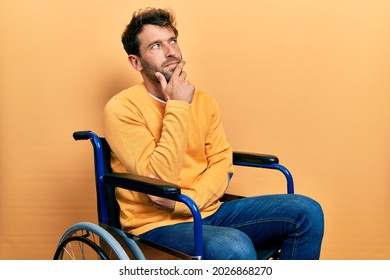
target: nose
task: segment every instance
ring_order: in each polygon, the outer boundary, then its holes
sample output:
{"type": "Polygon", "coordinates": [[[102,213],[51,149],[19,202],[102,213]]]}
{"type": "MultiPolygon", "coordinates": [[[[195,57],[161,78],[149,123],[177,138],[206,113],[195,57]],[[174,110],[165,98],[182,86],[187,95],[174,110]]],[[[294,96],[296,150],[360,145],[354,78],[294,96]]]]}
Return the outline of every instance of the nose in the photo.
{"type": "Polygon", "coordinates": [[[168,57],[176,56],[177,48],[176,46],[169,43],[168,42],[165,46],[165,56],[168,57]]]}

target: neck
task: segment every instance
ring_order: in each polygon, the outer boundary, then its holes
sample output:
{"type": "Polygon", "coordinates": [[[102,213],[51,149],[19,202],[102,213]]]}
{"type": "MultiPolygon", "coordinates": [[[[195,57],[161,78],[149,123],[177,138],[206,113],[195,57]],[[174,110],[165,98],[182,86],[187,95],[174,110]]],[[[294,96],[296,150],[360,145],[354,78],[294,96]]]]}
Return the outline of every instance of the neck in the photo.
{"type": "Polygon", "coordinates": [[[143,79],[146,90],[151,94],[159,99],[167,101],[162,91],[160,83],[149,79],[144,77],[144,79],[143,79]]]}

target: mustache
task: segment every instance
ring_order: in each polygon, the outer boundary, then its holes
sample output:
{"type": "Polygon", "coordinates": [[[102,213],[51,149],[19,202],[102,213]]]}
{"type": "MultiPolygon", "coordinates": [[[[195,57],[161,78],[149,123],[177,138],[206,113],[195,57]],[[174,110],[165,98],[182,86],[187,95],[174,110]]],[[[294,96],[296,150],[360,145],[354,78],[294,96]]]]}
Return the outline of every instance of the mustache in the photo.
{"type": "Polygon", "coordinates": [[[173,57],[169,58],[165,61],[162,63],[162,67],[166,67],[168,65],[173,62],[178,63],[180,63],[181,59],[176,57],[173,57]]]}

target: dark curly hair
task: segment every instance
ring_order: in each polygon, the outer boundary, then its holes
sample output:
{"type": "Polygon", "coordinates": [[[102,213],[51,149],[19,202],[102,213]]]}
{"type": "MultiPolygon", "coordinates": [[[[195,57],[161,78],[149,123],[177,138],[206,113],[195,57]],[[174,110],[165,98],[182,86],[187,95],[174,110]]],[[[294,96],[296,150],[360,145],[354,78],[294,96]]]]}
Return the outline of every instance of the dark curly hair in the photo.
{"type": "Polygon", "coordinates": [[[178,31],[176,27],[175,17],[173,13],[167,9],[153,8],[148,8],[144,10],[141,9],[135,12],[134,13],[130,22],[127,26],[125,30],[122,35],[122,43],[126,52],[128,55],[132,54],[140,57],[138,34],[142,31],[143,26],[148,24],[171,28],[175,35],[178,36],[178,31]]]}

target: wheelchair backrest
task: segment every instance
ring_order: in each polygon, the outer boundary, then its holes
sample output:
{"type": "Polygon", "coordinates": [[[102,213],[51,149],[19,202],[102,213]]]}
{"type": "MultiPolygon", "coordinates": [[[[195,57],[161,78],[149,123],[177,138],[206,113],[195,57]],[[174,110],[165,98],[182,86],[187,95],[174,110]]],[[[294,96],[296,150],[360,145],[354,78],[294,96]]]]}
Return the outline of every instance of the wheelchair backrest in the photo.
{"type": "MultiPolygon", "coordinates": [[[[107,224],[116,228],[120,228],[119,213],[119,206],[116,199],[115,192],[115,186],[107,186],[103,186],[105,194],[105,206],[107,213],[107,224]]],[[[111,154],[111,150],[108,143],[105,138],[100,138],[102,146],[103,156],[103,161],[105,174],[113,172],[112,171],[110,163],[111,154]]],[[[102,220],[98,222],[103,222],[102,220]]]]}
{"type": "Polygon", "coordinates": [[[106,224],[115,227],[120,228],[119,215],[119,206],[116,200],[115,193],[115,186],[103,185],[103,175],[113,172],[110,165],[111,150],[105,138],[100,137],[96,134],[90,131],[78,131],[73,133],[73,138],[76,140],[90,140],[92,144],[94,152],[94,159],[95,179],[97,199],[98,219],[100,223],[106,224]]]}

